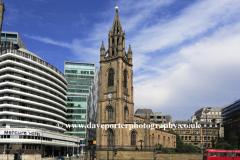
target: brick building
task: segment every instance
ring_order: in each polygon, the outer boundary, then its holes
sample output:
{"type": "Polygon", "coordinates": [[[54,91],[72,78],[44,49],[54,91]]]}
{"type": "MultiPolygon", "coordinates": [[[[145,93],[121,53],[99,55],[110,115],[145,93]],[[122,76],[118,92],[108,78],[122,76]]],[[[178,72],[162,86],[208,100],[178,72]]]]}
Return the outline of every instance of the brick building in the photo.
{"type": "Polygon", "coordinates": [[[201,128],[194,127],[197,125],[193,125],[197,123],[194,123],[193,123],[189,120],[178,120],[173,122],[176,125],[180,124],[184,124],[190,126],[194,126],[191,128],[185,127],[181,128],[177,128],[176,127],[175,132],[179,134],[180,138],[182,139],[184,143],[190,143],[196,147],[202,147],[206,148],[208,144],[208,148],[209,147],[212,147],[212,143],[211,140],[213,139],[217,140],[219,136],[219,123],[218,125],[210,122],[208,122],[207,127],[207,133],[206,130],[206,121],[205,123],[201,121],[197,124],[201,124],[201,128]],[[202,133],[200,137],[200,135],[201,129],[202,127],[202,133]],[[201,140],[202,138],[202,141],[201,140]],[[208,143],[207,142],[208,140],[208,143]],[[202,146],[201,144],[202,143],[202,146]]]}

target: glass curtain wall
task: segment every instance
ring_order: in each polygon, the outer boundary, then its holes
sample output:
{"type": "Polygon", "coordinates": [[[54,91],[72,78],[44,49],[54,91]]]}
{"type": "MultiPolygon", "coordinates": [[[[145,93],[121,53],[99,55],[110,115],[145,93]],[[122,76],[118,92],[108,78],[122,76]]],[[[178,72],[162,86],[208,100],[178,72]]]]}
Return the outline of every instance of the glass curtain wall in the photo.
{"type": "MultiPolygon", "coordinates": [[[[90,105],[89,95],[91,95],[93,87],[96,82],[94,81],[98,81],[98,73],[97,68],[95,64],[85,63],[71,62],[67,61],[66,63],[65,61],[65,76],[68,83],[67,105],[67,124],[72,125],[76,124],[78,127],[78,125],[82,125],[86,126],[89,122],[87,122],[88,118],[88,109],[93,107],[90,105]]],[[[87,139],[89,138],[88,133],[86,128],[74,127],[75,128],[72,127],[67,129],[66,134],[69,134],[77,136],[85,140],[82,140],[81,146],[81,150],[85,151],[85,148],[83,143],[87,139]]],[[[93,108],[94,110],[97,108],[93,108]]],[[[97,87],[98,89],[98,84],[97,87]]]]}

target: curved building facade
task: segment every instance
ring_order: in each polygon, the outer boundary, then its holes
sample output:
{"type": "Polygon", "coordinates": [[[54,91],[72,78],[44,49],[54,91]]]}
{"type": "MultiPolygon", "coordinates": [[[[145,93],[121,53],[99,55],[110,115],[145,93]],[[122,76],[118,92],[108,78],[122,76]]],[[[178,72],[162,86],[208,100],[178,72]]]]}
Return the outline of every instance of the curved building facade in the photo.
{"type": "Polygon", "coordinates": [[[1,44],[0,67],[0,144],[1,142],[0,150],[11,149],[24,149],[39,150],[41,145],[43,145],[45,151],[52,151],[49,153],[42,152],[43,155],[54,155],[55,150],[57,149],[59,153],[57,154],[66,154],[69,147],[78,147],[79,138],[73,136],[65,135],[66,117],[66,106],[67,82],[62,72],[36,55],[23,48],[14,49],[13,44],[5,42],[1,44]],[[18,144],[11,144],[17,140],[18,144]],[[54,149],[50,146],[59,146],[54,149]],[[30,141],[29,139],[35,139],[30,141]]]}
{"type": "Polygon", "coordinates": [[[58,127],[58,124],[65,125],[66,119],[66,97],[67,83],[65,79],[63,74],[57,69],[34,54],[24,49],[19,49],[12,52],[8,52],[0,56],[0,118],[0,125],[8,128],[12,128],[15,126],[26,126],[50,129],[52,130],[64,132],[67,131],[63,128],[58,127]]]}

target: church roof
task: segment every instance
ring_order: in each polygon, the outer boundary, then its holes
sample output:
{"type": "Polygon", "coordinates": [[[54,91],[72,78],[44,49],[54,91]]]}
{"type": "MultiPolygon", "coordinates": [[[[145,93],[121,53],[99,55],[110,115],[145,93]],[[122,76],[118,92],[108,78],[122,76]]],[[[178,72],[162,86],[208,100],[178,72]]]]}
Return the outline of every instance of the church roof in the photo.
{"type": "Polygon", "coordinates": [[[153,114],[152,110],[150,109],[137,109],[135,113],[136,114],[153,114]]]}

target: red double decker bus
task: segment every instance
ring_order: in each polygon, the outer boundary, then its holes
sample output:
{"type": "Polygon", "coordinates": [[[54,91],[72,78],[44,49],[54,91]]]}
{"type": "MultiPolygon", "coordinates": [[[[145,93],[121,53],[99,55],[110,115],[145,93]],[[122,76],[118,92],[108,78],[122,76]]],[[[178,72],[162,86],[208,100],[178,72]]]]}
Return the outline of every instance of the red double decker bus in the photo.
{"type": "Polygon", "coordinates": [[[211,149],[207,149],[206,151],[205,149],[203,156],[203,160],[240,160],[240,150],[223,150],[211,149]]]}

